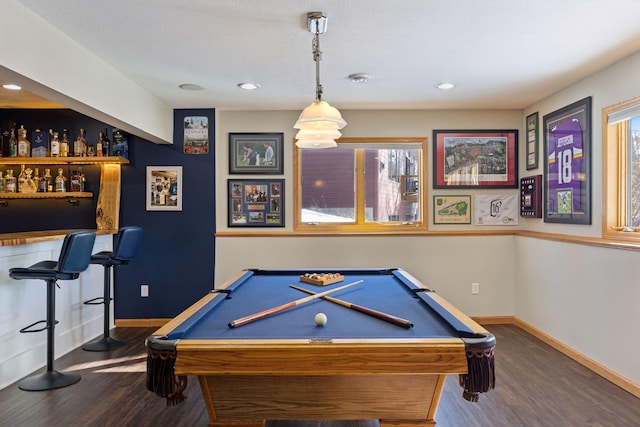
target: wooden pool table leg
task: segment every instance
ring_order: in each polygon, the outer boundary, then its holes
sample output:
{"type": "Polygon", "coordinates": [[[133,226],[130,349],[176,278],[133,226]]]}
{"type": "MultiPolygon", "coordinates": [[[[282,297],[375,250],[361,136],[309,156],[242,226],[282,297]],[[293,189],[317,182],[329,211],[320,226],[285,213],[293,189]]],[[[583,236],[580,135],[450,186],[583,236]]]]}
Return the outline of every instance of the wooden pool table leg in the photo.
{"type": "Polygon", "coordinates": [[[263,427],[265,423],[264,421],[231,421],[227,420],[217,421],[217,417],[213,403],[211,392],[207,382],[207,376],[198,376],[198,380],[200,385],[207,412],[209,416],[208,426],[217,427],[263,427]]]}
{"type": "Polygon", "coordinates": [[[436,425],[435,418],[436,413],[446,380],[447,376],[445,375],[439,375],[437,379],[436,384],[432,398],[430,399],[431,405],[428,414],[428,419],[423,421],[409,420],[389,420],[383,419],[379,420],[380,427],[419,427],[434,426],[436,425]]]}

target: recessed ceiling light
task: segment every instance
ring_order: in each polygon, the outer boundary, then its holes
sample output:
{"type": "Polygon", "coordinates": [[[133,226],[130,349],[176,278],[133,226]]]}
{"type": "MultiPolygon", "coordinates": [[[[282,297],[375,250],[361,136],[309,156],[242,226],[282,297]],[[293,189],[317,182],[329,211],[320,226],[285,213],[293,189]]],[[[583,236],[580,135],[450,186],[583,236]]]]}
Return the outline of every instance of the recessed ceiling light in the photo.
{"type": "Polygon", "coordinates": [[[3,88],[11,90],[21,90],[22,88],[20,86],[13,84],[3,84],[3,88]]]}
{"type": "Polygon", "coordinates": [[[438,88],[443,90],[447,90],[451,89],[455,87],[455,84],[446,82],[442,83],[441,83],[434,85],[438,88]]]}
{"type": "Polygon", "coordinates": [[[260,86],[259,84],[248,82],[244,82],[242,83],[238,83],[237,86],[242,89],[247,90],[254,90],[259,88],[260,86]]]}
{"type": "Polygon", "coordinates": [[[180,88],[184,90],[197,91],[206,89],[202,86],[197,84],[180,84],[179,87],[180,88]]]}
{"type": "Polygon", "coordinates": [[[369,75],[365,73],[355,73],[348,76],[349,80],[355,83],[365,83],[369,81],[369,75]]]}

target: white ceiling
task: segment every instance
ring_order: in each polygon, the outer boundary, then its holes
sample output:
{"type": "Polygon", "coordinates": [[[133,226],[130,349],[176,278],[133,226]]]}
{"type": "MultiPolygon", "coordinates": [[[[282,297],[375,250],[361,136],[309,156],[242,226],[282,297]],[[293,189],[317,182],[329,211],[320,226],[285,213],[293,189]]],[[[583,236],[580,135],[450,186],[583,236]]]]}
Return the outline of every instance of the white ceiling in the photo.
{"type": "MultiPolygon", "coordinates": [[[[216,108],[226,110],[302,109],[315,98],[315,66],[311,51],[312,34],[307,31],[307,12],[320,11],[328,16],[328,31],[319,38],[323,55],[320,68],[325,100],[340,109],[521,109],[618,60],[640,50],[640,0],[299,0],[18,0],[133,81],[174,108],[216,108]],[[371,76],[367,84],[354,84],[347,79],[348,74],[365,72],[371,76]],[[240,82],[256,82],[262,86],[256,91],[244,91],[235,86],[240,82]],[[184,91],[177,87],[184,82],[205,86],[204,91],[184,91]],[[435,83],[453,82],[458,86],[446,92],[435,88],[435,83]]],[[[52,64],[80,68],[81,64],[52,64]]]]}

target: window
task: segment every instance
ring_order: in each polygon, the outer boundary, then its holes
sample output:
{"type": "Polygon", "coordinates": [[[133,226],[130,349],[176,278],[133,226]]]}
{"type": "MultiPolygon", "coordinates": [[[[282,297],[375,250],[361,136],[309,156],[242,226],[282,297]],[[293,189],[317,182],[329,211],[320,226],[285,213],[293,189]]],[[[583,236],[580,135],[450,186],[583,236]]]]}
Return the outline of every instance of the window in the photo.
{"type": "Polygon", "coordinates": [[[603,149],[604,165],[603,200],[605,201],[604,214],[603,236],[628,240],[640,241],[640,97],[603,109],[603,137],[604,145],[603,149]]]}
{"type": "Polygon", "coordinates": [[[423,175],[423,157],[426,150],[426,138],[345,138],[338,140],[338,148],[315,150],[294,148],[295,164],[295,230],[358,231],[408,231],[427,228],[423,210],[424,191],[421,184],[423,175]]]}

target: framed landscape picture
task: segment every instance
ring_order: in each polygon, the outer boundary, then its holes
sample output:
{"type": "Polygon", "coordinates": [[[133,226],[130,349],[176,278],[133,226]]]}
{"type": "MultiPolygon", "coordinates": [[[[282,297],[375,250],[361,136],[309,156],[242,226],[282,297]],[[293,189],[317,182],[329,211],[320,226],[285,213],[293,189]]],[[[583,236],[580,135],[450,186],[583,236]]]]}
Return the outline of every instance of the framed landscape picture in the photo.
{"type": "Polygon", "coordinates": [[[433,130],[434,188],[518,188],[518,159],[517,155],[518,141],[518,130],[433,130]]]}
{"type": "Polygon", "coordinates": [[[555,223],[591,224],[591,97],[587,97],[544,116],[544,222],[555,223]]]}
{"type": "Polygon", "coordinates": [[[229,133],[229,174],[283,174],[283,133],[229,133]]]}
{"type": "Polygon", "coordinates": [[[284,227],[284,180],[260,180],[228,179],[228,227],[284,227]]]}

